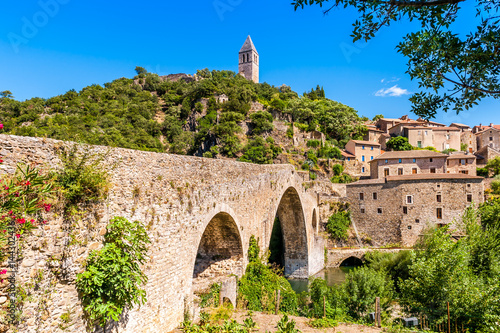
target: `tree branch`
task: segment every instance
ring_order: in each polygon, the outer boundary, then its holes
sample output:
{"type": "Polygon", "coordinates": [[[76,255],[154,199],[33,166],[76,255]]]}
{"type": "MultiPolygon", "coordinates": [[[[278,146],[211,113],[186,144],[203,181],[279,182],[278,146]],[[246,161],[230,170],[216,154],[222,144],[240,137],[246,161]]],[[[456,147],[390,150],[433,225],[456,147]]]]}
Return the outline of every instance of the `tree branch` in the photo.
{"type": "Polygon", "coordinates": [[[439,71],[436,73],[444,79],[454,84],[462,87],[463,88],[472,90],[480,92],[487,94],[500,94],[500,90],[496,91],[492,91],[479,88],[471,86],[470,85],[459,82],[456,81],[446,77],[439,71]]]}
{"type": "MultiPolygon", "coordinates": [[[[377,1],[381,6],[388,5],[394,6],[402,8],[407,7],[416,7],[414,8],[428,7],[457,4],[466,0],[436,0],[428,1],[422,0],[414,1],[408,0],[410,1],[398,0],[389,0],[387,1],[377,1]]],[[[324,11],[323,13],[326,14],[341,3],[339,2],[324,11]]],[[[372,0],[358,0],[363,3],[370,2],[375,2],[372,0]]]]}

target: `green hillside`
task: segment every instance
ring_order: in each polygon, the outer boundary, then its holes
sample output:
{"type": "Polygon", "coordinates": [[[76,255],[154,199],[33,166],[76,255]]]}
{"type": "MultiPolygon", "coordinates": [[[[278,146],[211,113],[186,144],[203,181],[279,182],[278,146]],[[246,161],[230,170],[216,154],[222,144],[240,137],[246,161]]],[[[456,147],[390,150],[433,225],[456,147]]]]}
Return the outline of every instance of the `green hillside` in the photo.
{"type": "Polygon", "coordinates": [[[78,92],[73,90],[48,99],[34,98],[21,102],[15,100],[9,91],[0,92],[0,121],[4,124],[3,133],[26,136],[42,137],[143,150],[193,155],[238,157],[242,160],[260,163],[269,163],[283,150],[273,141],[273,115],[288,115],[297,127],[305,131],[319,130],[325,134],[330,146],[343,146],[349,138],[361,136],[365,128],[362,124],[365,119],[360,118],[355,110],[345,105],[325,98],[323,89],[318,87],[300,97],[287,86],[275,87],[266,83],[256,84],[230,71],[219,71],[199,70],[194,76],[180,75],[161,77],[137,67],[137,76],[132,79],[121,78],[101,86],[96,84],[84,88],[78,92]],[[225,94],[229,101],[218,103],[216,97],[225,94]],[[262,110],[251,110],[253,102],[258,102],[262,110]]]}

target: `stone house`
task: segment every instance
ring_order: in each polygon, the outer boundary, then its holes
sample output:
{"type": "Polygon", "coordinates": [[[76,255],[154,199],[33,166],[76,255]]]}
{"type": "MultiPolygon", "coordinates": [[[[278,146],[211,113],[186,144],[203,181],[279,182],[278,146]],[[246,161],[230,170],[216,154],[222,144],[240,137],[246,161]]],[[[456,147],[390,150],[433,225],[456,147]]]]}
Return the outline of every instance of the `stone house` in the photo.
{"type": "Polygon", "coordinates": [[[494,159],[496,157],[500,157],[500,150],[489,146],[484,146],[475,153],[475,155],[477,158],[477,166],[480,167],[484,167],[490,159],[494,159]]]}
{"type": "Polygon", "coordinates": [[[477,143],[477,150],[479,150],[484,147],[488,146],[497,150],[499,150],[500,148],[500,129],[498,129],[494,127],[490,127],[476,133],[477,143]]]}
{"type": "Polygon", "coordinates": [[[370,176],[370,166],[369,162],[382,153],[380,149],[380,144],[376,142],[357,140],[350,140],[345,147],[345,151],[354,156],[356,160],[360,163],[361,170],[361,174],[358,176],[370,176]]]}
{"type": "Polygon", "coordinates": [[[476,156],[470,154],[456,153],[454,154],[450,154],[447,159],[446,166],[446,173],[456,174],[458,173],[471,175],[475,176],[477,174],[476,169],[477,168],[476,161],[476,156]]]}
{"type": "Polygon", "coordinates": [[[451,149],[458,151],[460,151],[461,138],[460,138],[461,130],[455,127],[437,127],[433,129],[433,141],[434,139],[433,147],[440,151],[451,149]]]}
{"type": "Polygon", "coordinates": [[[382,154],[370,161],[370,177],[373,179],[380,179],[388,176],[426,174],[442,174],[446,173],[446,160],[448,155],[427,150],[413,150],[409,151],[393,151],[382,154]]]}
{"type": "Polygon", "coordinates": [[[390,243],[399,243],[403,246],[413,246],[422,234],[427,226],[449,224],[460,218],[465,208],[474,203],[478,204],[483,202],[484,189],[482,177],[463,174],[439,174],[424,173],[415,175],[390,176],[383,178],[362,180],[346,185],[347,199],[350,205],[351,218],[361,236],[369,235],[373,245],[378,246],[390,243]]]}
{"type": "Polygon", "coordinates": [[[475,134],[470,130],[462,132],[460,137],[461,145],[466,145],[466,151],[469,153],[475,153],[477,150],[477,139],[475,134]]]}

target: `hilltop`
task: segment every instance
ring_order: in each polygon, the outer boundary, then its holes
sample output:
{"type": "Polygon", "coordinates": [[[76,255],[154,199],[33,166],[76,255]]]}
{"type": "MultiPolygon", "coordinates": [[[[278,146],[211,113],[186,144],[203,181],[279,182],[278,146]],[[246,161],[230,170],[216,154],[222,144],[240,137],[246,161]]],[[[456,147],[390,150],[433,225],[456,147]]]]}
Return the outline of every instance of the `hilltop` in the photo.
{"type": "Polygon", "coordinates": [[[277,87],[264,83],[255,83],[231,71],[199,70],[193,75],[179,74],[160,76],[137,66],[135,78],[120,78],[102,86],[95,84],[84,88],[80,91],[71,90],[61,95],[46,99],[34,98],[21,102],[12,98],[10,92],[3,92],[0,99],[0,119],[4,126],[4,133],[24,136],[43,137],[142,150],[218,158],[231,158],[254,163],[293,163],[297,168],[322,170],[318,158],[340,158],[340,150],[350,138],[361,138],[366,128],[363,124],[368,119],[359,117],[356,110],[343,104],[326,98],[323,89],[318,87],[300,96],[285,85],[277,87]]]}

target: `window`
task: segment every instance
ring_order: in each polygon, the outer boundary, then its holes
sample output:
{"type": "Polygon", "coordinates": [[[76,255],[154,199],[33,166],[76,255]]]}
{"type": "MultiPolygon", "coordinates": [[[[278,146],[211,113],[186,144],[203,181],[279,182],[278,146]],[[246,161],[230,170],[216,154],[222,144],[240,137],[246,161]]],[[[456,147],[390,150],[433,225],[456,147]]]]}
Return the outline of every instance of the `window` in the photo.
{"type": "Polygon", "coordinates": [[[421,141],[417,141],[417,146],[418,148],[422,148],[422,142],[421,141]]]}
{"type": "Polygon", "coordinates": [[[461,159],[460,162],[461,165],[466,165],[466,160],[465,159],[461,159]]]}
{"type": "Polygon", "coordinates": [[[412,204],[413,202],[413,196],[411,195],[407,195],[406,198],[406,203],[408,204],[412,204]]]}
{"type": "Polygon", "coordinates": [[[377,212],[378,214],[382,214],[382,208],[377,208],[377,212]]]}
{"type": "Polygon", "coordinates": [[[489,141],[493,141],[493,137],[489,137],[489,141]]]}
{"type": "Polygon", "coordinates": [[[415,223],[419,223],[420,222],[418,218],[417,220],[416,218],[415,223]]]}
{"type": "Polygon", "coordinates": [[[363,215],[365,212],[365,208],[361,208],[360,211],[363,215]]]}
{"type": "Polygon", "coordinates": [[[414,163],[416,163],[416,159],[414,157],[413,162],[414,163]]]}
{"type": "Polygon", "coordinates": [[[351,160],[349,156],[347,160],[350,161],[351,160]]]}
{"type": "Polygon", "coordinates": [[[359,193],[359,200],[364,200],[364,193],[359,193]]]}
{"type": "Polygon", "coordinates": [[[388,162],[387,158],[386,160],[385,158],[385,164],[389,163],[388,162]]]}
{"type": "Polygon", "coordinates": [[[389,170],[390,169],[386,168],[384,170],[384,175],[385,177],[389,176],[389,170]]]}
{"type": "Polygon", "coordinates": [[[372,145],[371,148],[372,152],[374,148],[372,145]]]}
{"type": "Polygon", "coordinates": [[[412,174],[417,174],[417,168],[412,168],[412,174]]]}
{"type": "Polygon", "coordinates": [[[407,214],[408,213],[408,209],[407,206],[403,206],[403,214],[407,214]]]}
{"type": "Polygon", "coordinates": [[[402,163],[402,159],[399,159],[399,163],[402,163]]]}
{"type": "Polygon", "coordinates": [[[398,168],[398,175],[403,175],[403,168],[398,168]]]}
{"type": "Polygon", "coordinates": [[[418,135],[421,135],[421,130],[418,130],[418,135]]]}
{"type": "Polygon", "coordinates": [[[471,184],[467,184],[467,188],[470,188],[471,186],[471,184]]]}
{"type": "Polygon", "coordinates": [[[468,170],[460,170],[460,173],[463,174],[468,174],[468,170]]]}
{"type": "Polygon", "coordinates": [[[363,144],[362,147],[363,151],[365,148],[365,146],[363,144]]]}
{"type": "Polygon", "coordinates": [[[408,230],[411,230],[413,228],[411,227],[413,226],[409,225],[407,226],[408,230]]]}
{"type": "Polygon", "coordinates": [[[437,208],[436,211],[436,216],[438,219],[442,219],[442,208],[437,208]]]}
{"type": "Polygon", "coordinates": [[[450,164],[450,160],[445,161],[447,162],[447,166],[451,165],[450,164]]]}
{"type": "Polygon", "coordinates": [[[450,135],[448,133],[446,136],[447,140],[451,139],[450,138],[450,135]]]}
{"type": "Polygon", "coordinates": [[[365,160],[365,156],[363,154],[362,156],[362,162],[366,161],[365,160]]]}
{"type": "Polygon", "coordinates": [[[425,136],[429,135],[428,134],[428,131],[424,131],[425,136]]]}
{"type": "Polygon", "coordinates": [[[437,188],[440,188],[442,186],[439,184],[437,184],[437,188]]]}
{"type": "Polygon", "coordinates": [[[362,173],[366,172],[365,171],[365,167],[362,167],[362,173]]]}
{"type": "Polygon", "coordinates": [[[467,202],[472,202],[472,194],[467,194],[467,202]]]}
{"type": "Polygon", "coordinates": [[[430,158],[430,162],[433,162],[433,158],[430,158]]]}
{"type": "Polygon", "coordinates": [[[430,171],[430,173],[436,173],[436,169],[435,168],[431,168],[430,171]]]}
{"type": "Polygon", "coordinates": [[[371,155],[370,160],[373,160],[374,157],[372,156],[371,155]]]}
{"type": "Polygon", "coordinates": [[[442,198],[441,194],[437,194],[436,199],[439,204],[442,200],[442,198]]]}

